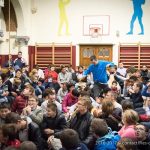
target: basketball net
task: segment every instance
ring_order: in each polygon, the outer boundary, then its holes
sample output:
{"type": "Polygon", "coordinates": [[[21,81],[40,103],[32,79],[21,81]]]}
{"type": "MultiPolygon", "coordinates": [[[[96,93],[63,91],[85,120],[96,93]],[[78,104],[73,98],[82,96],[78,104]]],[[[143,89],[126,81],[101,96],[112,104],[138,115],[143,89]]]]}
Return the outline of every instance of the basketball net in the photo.
{"type": "Polygon", "coordinates": [[[90,30],[90,34],[91,38],[98,38],[99,35],[100,37],[100,32],[101,28],[97,27],[91,27],[90,30]]]}

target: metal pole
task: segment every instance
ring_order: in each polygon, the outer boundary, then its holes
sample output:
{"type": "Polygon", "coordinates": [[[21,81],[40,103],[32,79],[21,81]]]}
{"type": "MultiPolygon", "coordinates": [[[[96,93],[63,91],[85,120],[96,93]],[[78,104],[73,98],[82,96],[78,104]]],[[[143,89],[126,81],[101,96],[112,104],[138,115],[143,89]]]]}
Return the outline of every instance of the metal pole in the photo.
{"type": "MultiPolygon", "coordinates": [[[[11,52],[10,51],[11,51],[10,48],[10,0],[9,0],[9,56],[11,52]]],[[[10,56],[9,58],[9,68],[10,66],[10,56]]]]}

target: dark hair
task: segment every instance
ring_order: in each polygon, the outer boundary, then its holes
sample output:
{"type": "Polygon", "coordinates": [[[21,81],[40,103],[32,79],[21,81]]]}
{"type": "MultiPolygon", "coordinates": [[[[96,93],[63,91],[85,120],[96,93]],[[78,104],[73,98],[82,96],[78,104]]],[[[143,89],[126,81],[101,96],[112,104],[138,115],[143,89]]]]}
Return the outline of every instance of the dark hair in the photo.
{"type": "Polygon", "coordinates": [[[105,136],[108,132],[108,126],[106,122],[102,119],[96,118],[94,118],[91,123],[91,128],[94,133],[100,137],[101,137],[105,136]]]}
{"type": "Polygon", "coordinates": [[[114,83],[117,84],[117,83],[118,82],[114,80],[112,83],[113,85],[114,83]]]}
{"type": "Polygon", "coordinates": [[[148,126],[143,124],[137,123],[136,126],[137,126],[139,125],[144,126],[146,134],[147,133],[149,133],[149,127],[148,126]]]}
{"type": "Polygon", "coordinates": [[[72,93],[73,96],[78,97],[79,97],[80,94],[77,89],[73,89],[71,93],[72,93]]]}
{"type": "Polygon", "coordinates": [[[55,64],[51,64],[50,67],[51,69],[51,67],[55,67],[55,64]]]}
{"type": "Polygon", "coordinates": [[[39,66],[40,65],[36,64],[35,63],[34,68],[39,68],[39,66]]]}
{"type": "Polygon", "coordinates": [[[19,150],[37,150],[37,148],[35,144],[33,142],[29,141],[23,141],[25,142],[21,143],[20,148],[19,150]]]}
{"type": "Polygon", "coordinates": [[[17,123],[20,119],[21,121],[21,118],[19,114],[12,112],[11,112],[7,114],[5,119],[5,123],[17,123]]]}
{"type": "Polygon", "coordinates": [[[97,60],[97,59],[95,55],[91,55],[93,56],[90,56],[90,61],[97,60]]]}
{"type": "Polygon", "coordinates": [[[9,140],[14,140],[16,138],[17,128],[15,124],[4,124],[2,127],[2,132],[4,137],[8,137],[9,140]]]}
{"type": "Polygon", "coordinates": [[[127,110],[128,109],[134,109],[133,102],[132,102],[129,100],[123,100],[121,103],[123,111],[127,110]]]}
{"type": "MultiPolygon", "coordinates": [[[[52,91],[52,88],[49,92],[49,95],[55,95],[55,93],[56,92],[52,91]]],[[[54,88],[54,90],[55,90],[55,89],[54,88]]]]}
{"type": "Polygon", "coordinates": [[[132,76],[128,79],[133,81],[134,81],[134,82],[138,80],[136,76],[132,76]]]}
{"type": "Polygon", "coordinates": [[[22,74],[22,70],[20,69],[18,69],[14,72],[18,73],[16,72],[21,72],[22,74]]]}
{"type": "Polygon", "coordinates": [[[80,65],[79,67],[78,65],[78,69],[82,68],[83,70],[84,68],[84,67],[80,65]]]}
{"type": "Polygon", "coordinates": [[[139,81],[135,82],[136,85],[139,89],[141,91],[143,87],[143,84],[140,82],[139,81]]]}
{"type": "Polygon", "coordinates": [[[126,72],[128,73],[132,73],[132,74],[136,72],[138,70],[134,67],[136,66],[131,66],[127,68],[126,72]]]}
{"type": "Polygon", "coordinates": [[[18,51],[18,55],[19,53],[23,54],[22,53],[21,51],[18,51]]]}
{"type": "Polygon", "coordinates": [[[70,92],[70,88],[74,86],[75,88],[75,84],[71,83],[68,83],[66,84],[68,92],[70,92]]]}
{"type": "Polygon", "coordinates": [[[57,112],[57,105],[54,103],[48,103],[47,106],[47,108],[51,109],[53,112],[57,112]]]}
{"type": "Polygon", "coordinates": [[[78,146],[79,142],[79,138],[78,134],[75,130],[71,129],[66,129],[64,130],[63,130],[60,136],[60,138],[62,145],[65,149],[74,149],[78,146]]]}
{"type": "Polygon", "coordinates": [[[60,70],[63,71],[61,70],[67,67],[65,65],[61,65],[60,70]]]}
{"type": "Polygon", "coordinates": [[[11,107],[10,104],[6,102],[2,102],[4,103],[0,103],[0,109],[9,109],[10,111],[11,107]]]}
{"type": "Polygon", "coordinates": [[[48,88],[46,89],[45,89],[42,95],[43,98],[47,97],[51,91],[52,90],[48,88]]]}
{"type": "Polygon", "coordinates": [[[84,90],[80,92],[80,96],[82,97],[85,96],[89,96],[90,98],[91,91],[89,90],[86,91],[84,90]]]}

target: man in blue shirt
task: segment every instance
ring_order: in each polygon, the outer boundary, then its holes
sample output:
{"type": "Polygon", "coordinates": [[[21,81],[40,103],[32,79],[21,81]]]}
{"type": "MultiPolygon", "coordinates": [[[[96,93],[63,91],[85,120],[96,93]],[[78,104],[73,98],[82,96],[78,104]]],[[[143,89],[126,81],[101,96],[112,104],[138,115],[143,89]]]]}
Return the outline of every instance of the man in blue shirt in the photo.
{"type": "Polygon", "coordinates": [[[103,61],[98,61],[95,55],[92,55],[90,58],[90,59],[92,63],[88,68],[88,69],[84,71],[84,74],[85,76],[91,73],[93,74],[94,85],[93,89],[95,100],[97,101],[99,100],[99,96],[102,91],[103,90],[107,88],[108,88],[107,80],[108,82],[107,67],[109,67],[111,65],[115,65],[111,62],[103,61]]]}

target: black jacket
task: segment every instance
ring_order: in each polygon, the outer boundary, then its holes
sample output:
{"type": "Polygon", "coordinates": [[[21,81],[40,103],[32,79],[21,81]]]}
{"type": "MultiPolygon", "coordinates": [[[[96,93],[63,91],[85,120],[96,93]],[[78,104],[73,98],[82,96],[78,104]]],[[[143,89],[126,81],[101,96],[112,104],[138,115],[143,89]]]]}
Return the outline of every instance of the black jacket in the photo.
{"type": "Polygon", "coordinates": [[[83,115],[81,117],[79,113],[76,114],[74,118],[71,119],[70,123],[69,127],[70,125],[70,128],[76,130],[78,132],[80,140],[84,143],[87,144],[90,142],[91,138],[93,138],[92,134],[90,132],[90,126],[92,119],[92,114],[91,116],[90,112],[88,112],[83,115]]]}
{"type": "Polygon", "coordinates": [[[47,117],[46,114],[43,118],[43,122],[42,120],[41,126],[42,134],[43,138],[47,140],[48,137],[47,136],[44,132],[45,131],[43,130],[48,128],[54,130],[54,134],[55,134],[61,131],[66,128],[67,128],[67,123],[65,117],[62,113],[57,113],[56,117],[55,118],[47,117]]]}
{"type": "Polygon", "coordinates": [[[142,97],[141,92],[137,92],[139,93],[132,93],[130,97],[132,100],[134,108],[144,107],[143,106],[143,102],[144,102],[142,97]]]}
{"type": "Polygon", "coordinates": [[[31,141],[36,144],[38,150],[43,150],[43,143],[41,135],[41,132],[39,127],[36,123],[32,122],[28,125],[28,140],[31,141]]]}

